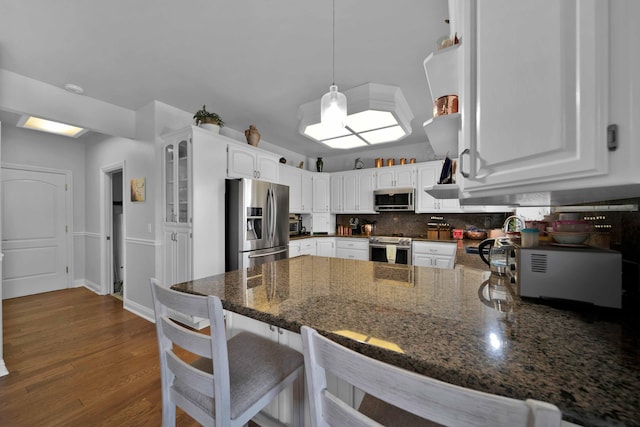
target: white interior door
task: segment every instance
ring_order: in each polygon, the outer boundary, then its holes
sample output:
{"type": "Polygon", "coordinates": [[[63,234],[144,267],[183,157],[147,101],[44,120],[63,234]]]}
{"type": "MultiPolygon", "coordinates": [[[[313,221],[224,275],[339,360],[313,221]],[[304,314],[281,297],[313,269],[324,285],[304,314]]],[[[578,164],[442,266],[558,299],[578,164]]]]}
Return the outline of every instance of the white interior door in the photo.
{"type": "Polygon", "coordinates": [[[2,168],[2,249],[4,254],[3,271],[3,299],[11,298],[62,289],[69,287],[67,230],[66,175],[61,173],[2,168]]]}

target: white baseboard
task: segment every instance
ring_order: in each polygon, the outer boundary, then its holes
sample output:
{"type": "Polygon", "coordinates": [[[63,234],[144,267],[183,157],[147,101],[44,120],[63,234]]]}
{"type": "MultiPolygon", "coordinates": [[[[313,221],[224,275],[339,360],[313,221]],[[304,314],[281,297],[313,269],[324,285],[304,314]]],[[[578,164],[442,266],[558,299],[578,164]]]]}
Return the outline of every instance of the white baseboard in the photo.
{"type": "Polygon", "coordinates": [[[90,290],[99,295],[102,295],[101,290],[101,286],[98,284],[88,280],[77,280],[73,282],[75,287],[77,282],[78,283],[77,287],[82,286],[83,286],[90,290]]]}
{"type": "Polygon", "coordinates": [[[6,367],[5,363],[3,359],[0,359],[0,377],[5,376],[9,374],[9,372],[6,367]]]}
{"type": "Polygon", "coordinates": [[[135,302],[130,301],[129,299],[125,299],[124,304],[124,309],[125,309],[155,324],[155,318],[153,310],[135,302]]]}

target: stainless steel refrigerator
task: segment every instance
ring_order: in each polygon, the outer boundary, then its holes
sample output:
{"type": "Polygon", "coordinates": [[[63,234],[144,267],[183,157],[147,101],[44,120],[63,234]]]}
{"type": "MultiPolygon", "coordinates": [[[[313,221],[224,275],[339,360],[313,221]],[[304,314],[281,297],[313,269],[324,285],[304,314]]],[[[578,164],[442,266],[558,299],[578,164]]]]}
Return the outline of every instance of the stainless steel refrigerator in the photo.
{"type": "Polygon", "coordinates": [[[257,266],[270,261],[287,258],[288,254],[289,230],[288,218],[289,202],[289,187],[263,181],[247,179],[226,180],[226,239],[225,270],[229,271],[257,266]]]}

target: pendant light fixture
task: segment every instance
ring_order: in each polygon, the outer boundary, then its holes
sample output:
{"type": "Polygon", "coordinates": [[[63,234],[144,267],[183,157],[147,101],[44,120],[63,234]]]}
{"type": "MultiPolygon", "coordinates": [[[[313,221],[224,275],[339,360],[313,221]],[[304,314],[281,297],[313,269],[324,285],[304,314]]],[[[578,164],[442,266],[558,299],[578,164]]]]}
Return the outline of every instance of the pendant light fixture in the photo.
{"type": "Polygon", "coordinates": [[[333,70],[332,81],[329,90],[321,99],[321,120],[322,126],[331,129],[339,129],[344,127],[347,114],[347,101],[346,96],[338,91],[338,87],[335,83],[335,0],[333,0],[333,62],[332,66],[333,70]]]}

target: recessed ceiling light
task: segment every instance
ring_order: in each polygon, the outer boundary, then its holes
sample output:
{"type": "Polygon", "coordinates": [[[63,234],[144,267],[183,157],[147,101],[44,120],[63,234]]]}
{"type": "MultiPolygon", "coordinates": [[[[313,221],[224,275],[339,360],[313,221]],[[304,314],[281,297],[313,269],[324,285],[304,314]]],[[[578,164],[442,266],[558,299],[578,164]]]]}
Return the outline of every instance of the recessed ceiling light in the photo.
{"type": "Polygon", "coordinates": [[[68,83],[64,85],[64,89],[69,92],[77,94],[82,94],[84,93],[84,89],[80,86],[73,84],[68,83]]]}
{"type": "Polygon", "coordinates": [[[17,123],[17,127],[18,127],[56,134],[69,137],[76,138],[82,135],[88,131],[88,129],[78,127],[58,122],[48,120],[31,116],[23,115],[17,123]]]}

